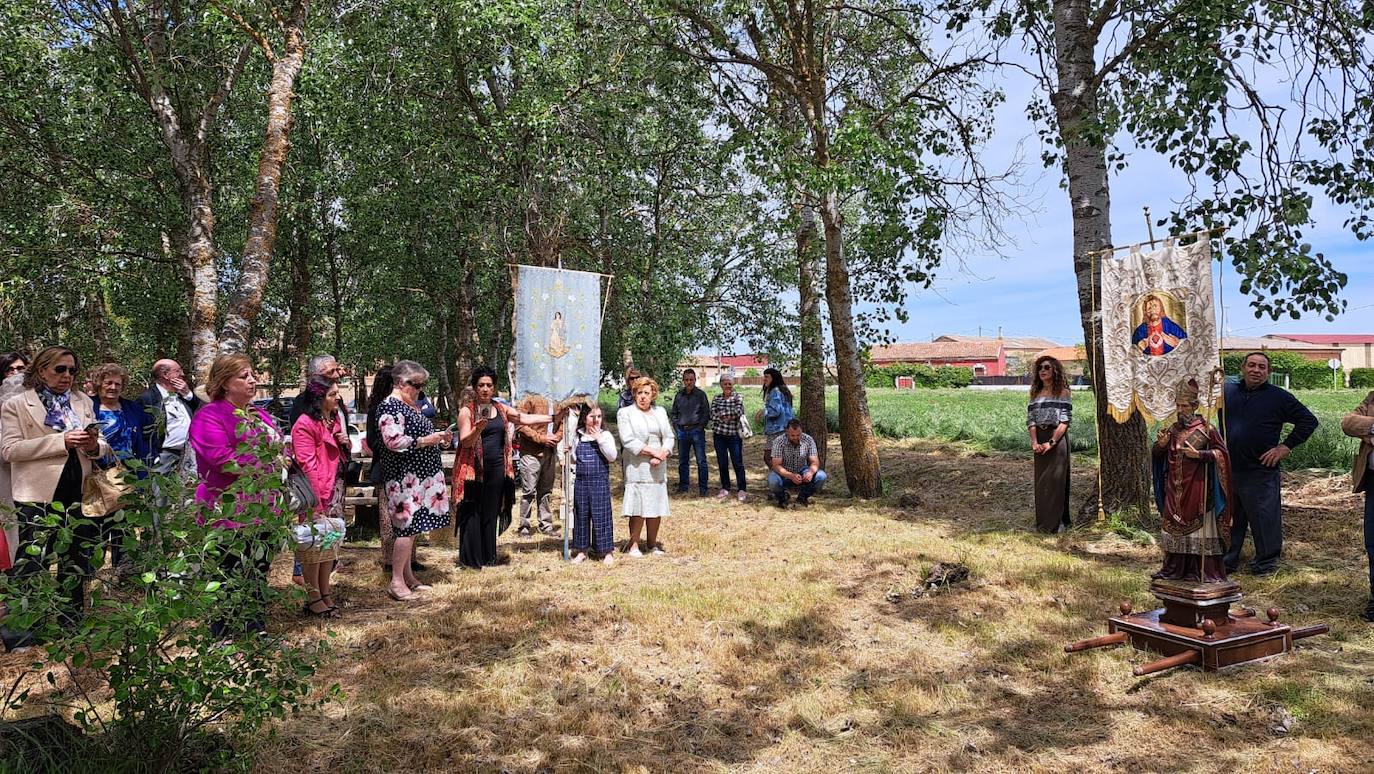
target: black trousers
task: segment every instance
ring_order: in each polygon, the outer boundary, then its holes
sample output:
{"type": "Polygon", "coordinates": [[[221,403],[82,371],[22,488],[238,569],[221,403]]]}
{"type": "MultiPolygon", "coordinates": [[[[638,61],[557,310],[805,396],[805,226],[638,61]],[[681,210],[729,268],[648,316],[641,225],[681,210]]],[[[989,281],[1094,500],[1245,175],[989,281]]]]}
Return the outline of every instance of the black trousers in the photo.
{"type": "Polygon", "coordinates": [[[1257,471],[1236,471],[1233,476],[1232,524],[1228,549],[1223,559],[1228,572],[1234,572],[1239,566],[1242,547],[1248,530],[1253,534],[1254,556],[1249,565],[1250,572],[1259,574],[1272,572],[1277,569],[1282,548],[1282,532],[1280,486],[1280,474],[1278,469],[1257,471]]]}
{"type": "MultiPolygon", "coordinates": [[[[234,597],[240,595],[248,610],[236,610],[211,620],[209,625],[212,635],[218,638],[249,633],[262,633],[266,631],[268,575],[272,560],[271,551],[265,551],[262,556],[255,557],[239,551],[230,551],[221,559],[220,566],[224,582],[232,588],[228,598],[231,604],[234,597]]],[[[257,547],[258,540],[254,537],[243,549],[248,552],[257,547]]]]}
{"type": "Polygon", "coordinates": [[[458,518],[459,544],[459,564],[466,567],[477,568],[496,564],[498,527],[506,488],[506,478],[503,467],[493,470],[489,468],[484,471],[484,480],[465,482],[463,502],[459,504],[458,518]]]}
{"type": "Polygon", "coordinates": [[[92,552],[100,538],[100,527],[97,522],[84,518],[80,508],[82,481],[81,465],[76,450],[72,450],[61,474],[51,503],[25,502],[16,503],[19,544],[11,577],[22,586],[26,580],[47,572],[55,560],[57,569],[56,580],[66,599],[62,612],[63,624],[72,625],[84,615],[86,581],[89,577],[92,552]],[[57,540],[63,528],[71,531],[71,542],[58,551],[57,540]],[[39,546],[38,556],[31,555],[27,548],[33,545],[39,546]]]}

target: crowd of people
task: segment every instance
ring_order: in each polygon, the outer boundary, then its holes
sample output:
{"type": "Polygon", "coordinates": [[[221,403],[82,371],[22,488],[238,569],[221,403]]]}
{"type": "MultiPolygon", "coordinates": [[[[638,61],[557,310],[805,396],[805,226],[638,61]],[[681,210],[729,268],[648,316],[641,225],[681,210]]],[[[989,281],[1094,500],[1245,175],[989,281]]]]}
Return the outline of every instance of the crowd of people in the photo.
{"type": "MultiPolygon", "coordinates": [[[[272,544],[271,527],[247,505],[274,497],[274,513],[286,508],[296,519],[293,578],[306,592],[302,615],[335,618],[341,614],[331,587],[342,539],[324,538],[343,522],[346,483],[360,468],[349,433],[349,416],[338,386],[344,371],[330,354],[309,359],[303,386],[282,425],[256,403],[258,379],[250,358],[236,353],[215,358],[198,390],[175,359],[156,360],[146,389],[132,399],[129,370],[111,362],[84,372],[74,351],[55,345],[29,358],[15,352],[1,359],[0,486],[14,516],[7,520],[0,569],[19,579],[56,568],[58,583],[70,593],[61,606],[64,626],[81,620],[95,552],[108,550],[116,584],[124,581],[133,569],[125,556],[127,521],[117,518],[87,518],[82,511],[89,478],[113,469],[149,481],[150,499],[162,510],[175,505],[172,483],[183,485],[197,522],[213,530],[233,530],[249,546],[272,544]],[[235,484],[246,476],[285,481],[290,492],[245,493],[235,484]],[[64,529],[75,538],[58,546],[56,536],[64,529]]],[[[496,546],[519,502],[521,535],[556,534],[550,499],[559,466],[564,464],[575,481],[570,505],[573,563],[593,557],[612,565],[616,552],[611,467],[620,464],[624,481],[621,515],[628,521],[622,552],[634,558],[665,554],[659,528],[670,510],[667,460],[679,453],[677,492],[689,493],[694,459],[698,493],[710,494],[705,435],[709,428],[719,467],[719,499],[749,499],[742,441],[753,433],[732,376],[722,378],[718,396],[707,397],[688,368],[668,410],[658,404],[660,386],[648,376],[632,371],[616,415],[618,438],[607,429],[604,411],[594,400],[565,402],[556,412],[544,397],[527,396],[518,407],[496,394],[496,372],[485,366],[474,370],[449,427],[435,426],[437,411],[424,395],[430,374],[420,363],[402,359],[376,372],[368,404],[362,456],[372,458],[367,480],[377,495],[381,554],[390,598],[404,603],[430,589],[416,574],[426,569],[415,557],[416,539],[453,525],[458,539],[457,565],[471,571],[510,561],[496,546]],[[562,426],[569,410],[577,415],[565,434],[562,426]],[[452,473],[446,473],[444,452],[453,452],[452,473]]],[[[767,369],[763,386],[764,409],[754,418],[763,423],[769,488],[777,505],[785,507],[793,493],[803,507],[825,482],[815,443],[795,420],[791,394],[777,369],[767,369]]],[[[265,598],[267,573],[278,550],[226,551],[219,570],[265,598]]],[[[209,620],[211,634],[227,638],[266,629],[261,615],[244,620],[209,620]]],[[[27,632],[4,630],[6,645],[24,644],[27,632]]]]}
{"type": "MultiPolygon", "coordinates": [[[[0,568],[17,580],[55,570],[64,591],[60,616],[65,626],[81,620],[94,552],[108,550],[117,583],[131,571],[122,550],[130,537],[122,519],[86,519],[81,509],[89,478],[122,465],[138,477],[173,478],[194,487],[195,518],[212,529],[235,530],[259,544],[273,539],[261,519],[244,514],[251,496],[225,494],[245,475],[279,476],[298,488],[294,580],[306,590],[303,616],[339,617],[330,579],[338,566],[347,480],[358,472],[339,384],[344,372],[333,356],[312,357],[285,429],[256,404],[257,375],[248,356],[231,354],[214,359],[197,393],[178,362],[163,358],[152,366],[148,388],[131,400],[131,374],[118,364],[104,363],[85,374],[73,350],[52,345],[29,358],[15,352],[0,358],[0,493],[7,514],[0,568]]],[[[678,454],[677,493],[710,493],[705,432],[711,433],[719,475],[718,501],[750,498],[742,442],[754,433],[732,375],[721,377],[718,394],[708,397],[689,368],[665,410],[657,380],[632,370],[619,400],[614,436],[595,400],[565,402],[557,407],[536,396],[515,405],[498,395],[494,370],[475,368],[451,426],[435,426],[436,411],[425,396],[430,374],[419,362],[400,360],[376,373],[366,414],[364,456],[370,456],[388,595],[403,603],[427,592],[414,546],[423,534],[454,526],[458,537],[457,566],[473,571],[510,561],[496,546],[518,503],[521,535],[556,534],[550,501],[559,465],[572,477],[571,546],[574,562],[617,560],[610,471],[620,464],[624,481],[620,514],[627,522],[622,552],[631,558],[665,554],[661,523],[670,513],[668,459],[678,454]],[[446,473],[444,451],[453,451],[452,472],[446,473]]],[[[1162,428],[1152,449],[1170,484],[1157,491],[1164,522],[1165,576],[1194,573],[1217,579],[1239,570],[1246,532],[1253,536],[1252,574],[1274,573],[1283,550],[1278,463],[1315,431],[1318,421],[1290,392],[1269,383],[1269,358],[1259,351],[1245,357],[1240,382],[1226,385],[1220,434],[1198,415],[1196,383],[1180,385],[1176,421],[1162,428]]],[[[1026,419],[1034,460],[1035,525],[1047,533],[1069,527],[1071,395],[1061,362],[1043,356],[1036,361],[1026,419]]],[[[827,482],[819,450],[794,414],[792,395],[780,372],[770,367],[763,373],[762,408],[752,419],[761,425],[768,494],[774,505],[805,507],[827,482]]],[[[1346,434],[1362,440],[1352,473],[1355,490],[1365,493],[1365,549],[1374,556],[1373,392],[1341,425],[1346,434]]],[[[220,570],[263,593],[274,551],[225,553],[220,570]]],[[[265,629],[261,617],[246,621],[210,620],[211,632],[227,637],[265,629]]],[[[24,631],[0,630],[8,646],[24,641],[24,631]]],[[[1371,601],[1364,617],[1374,621],[1374,575],[1371,568],[1371,601]]],[[[153,487],[153,500],[165,505],[171,494],[153,487]]]]}

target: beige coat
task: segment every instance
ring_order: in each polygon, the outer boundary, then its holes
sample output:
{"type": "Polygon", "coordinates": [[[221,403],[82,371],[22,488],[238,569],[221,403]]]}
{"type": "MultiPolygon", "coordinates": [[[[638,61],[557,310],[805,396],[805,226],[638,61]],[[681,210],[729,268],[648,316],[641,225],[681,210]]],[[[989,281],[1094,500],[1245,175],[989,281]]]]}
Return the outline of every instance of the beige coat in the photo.
{"type": "Polygon", "coordinates": [[[1374,428],[1374,391],[1371,391],[1356,410],[1342,417],[1341,429],[1346,435],[1361,439],[1360,447],[1354,458],[1351,477],[1353,491],[1361,491],[1362,482],[1368,469],[1370,453],[1374,450],[1374,445],[1371,441],[1371,432],[1374,428]]]}
{"type": "MultiPolygon", "coordinates": [[[[45,425],[46,409],[34,389],[29,390],[6,401],[0,409],[0,457],[10,463],[11,493],[14,502],[50,503],[68,456],[63,433],[45,425]]],[[[72,408],[84,428],[95,421],[93,402],[79,393],[73,393],[72,408]]],[[[93,454],[79,453],[83,478],[90,473],[93,460],[112,451],[102,435],[99,439],[99,450],[93,454]]]]}

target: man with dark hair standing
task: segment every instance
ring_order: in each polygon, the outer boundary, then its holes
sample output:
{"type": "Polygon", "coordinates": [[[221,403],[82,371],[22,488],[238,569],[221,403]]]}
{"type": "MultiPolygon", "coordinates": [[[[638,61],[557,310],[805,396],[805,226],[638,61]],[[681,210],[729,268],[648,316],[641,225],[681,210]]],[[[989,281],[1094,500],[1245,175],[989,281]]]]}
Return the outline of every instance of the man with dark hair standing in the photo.
{"type": "Polygon", "coordinates": [[[1296,447],[1308,439],[1318,426],[1317,418],[1288,391],[1269,383],[1270,359],[1264,352],[1248,353],[1243,361],[1240,383],[1226,383],[1223,409],[1225,438],[1232,459],[1234,504],[1229,544],[1223,560],[1228,574],[1238,569],[1247,527],[1253,532],[1254,556],[1248,568],[1256,575],[1269,575],[1277,570],[1282,547],[1282,527],[1280,489],[1280,462],[1296,447]],[[1279,437],[1285,423],[1294,427],[1280,444],[1279,437]]]}
{"type": "Polygon", "coordinates": [[[709,472],[706,455],[705,428],[710,418],[710,403],[704,391],[696,388],[696,372],[689,368],[683,371],[683,388],[676,393],[669,415],[681,453],[679,464],[679,493],[687,493],[690,487],[690,459],[694,450],[697,464],[699,491],[701,496],[707,495],[709,472]]]}

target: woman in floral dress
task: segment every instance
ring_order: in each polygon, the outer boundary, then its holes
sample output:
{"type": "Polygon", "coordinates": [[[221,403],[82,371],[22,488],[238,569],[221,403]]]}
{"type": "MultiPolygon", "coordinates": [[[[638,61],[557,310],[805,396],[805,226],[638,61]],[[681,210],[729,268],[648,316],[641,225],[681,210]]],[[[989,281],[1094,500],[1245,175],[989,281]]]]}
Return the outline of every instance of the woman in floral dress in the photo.
{"type": "Polygon", "coordinates": [[[391,514],[395,540],[391,562],[392,576],[388,592],[392,598],[401,601],[415,598],[415,592],[429,590],[429,586],[420,583],[410,568],[415,535],[444,527],[450,523],[447,483],[443,474],[441,450],[451,444],[452,434],[446,430],[436,432],[432,423],[419,409],[418,398],[428,379],[428,371],[413,361],[401,360],[392,369],[394,383],[391,395],[378,406],[378,427],[387,451],[383,458],[383,495],[387,500],[391,514]]]}

